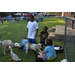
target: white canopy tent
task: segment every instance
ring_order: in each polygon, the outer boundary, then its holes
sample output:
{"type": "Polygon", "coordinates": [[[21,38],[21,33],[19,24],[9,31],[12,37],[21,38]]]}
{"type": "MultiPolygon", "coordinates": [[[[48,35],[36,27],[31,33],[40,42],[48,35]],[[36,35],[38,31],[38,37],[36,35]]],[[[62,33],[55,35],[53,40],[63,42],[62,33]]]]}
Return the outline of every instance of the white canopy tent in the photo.
{"type": "Polygon", "coordinates": [[[21,13],[17,13],[14,15],[21,15],[21,13]]]}

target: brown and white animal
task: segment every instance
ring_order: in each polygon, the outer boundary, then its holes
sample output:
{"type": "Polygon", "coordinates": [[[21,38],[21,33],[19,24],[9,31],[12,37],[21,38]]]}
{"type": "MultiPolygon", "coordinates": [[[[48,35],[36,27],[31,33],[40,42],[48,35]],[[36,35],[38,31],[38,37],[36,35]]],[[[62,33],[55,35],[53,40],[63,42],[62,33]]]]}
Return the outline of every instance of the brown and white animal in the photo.
{"type": "Polygon", "coordinates": [[[26,54],[28,54],[28,49],[31,49],[36,51],[36,47],[37,47],[41,48],[41,44],[37,44],[29,43],[22,42],[25,44],[26,48],[26,54]]]}
{"type": "Polygon", "coordinates": [[[4,55],[6,55],[5,51],[8,47],[8,50],[10,45],[12,49],[13,48],[13,44],[11,40],[3,40],[5,41],[0,41],[1,46],[3,50],[4,55]]]}

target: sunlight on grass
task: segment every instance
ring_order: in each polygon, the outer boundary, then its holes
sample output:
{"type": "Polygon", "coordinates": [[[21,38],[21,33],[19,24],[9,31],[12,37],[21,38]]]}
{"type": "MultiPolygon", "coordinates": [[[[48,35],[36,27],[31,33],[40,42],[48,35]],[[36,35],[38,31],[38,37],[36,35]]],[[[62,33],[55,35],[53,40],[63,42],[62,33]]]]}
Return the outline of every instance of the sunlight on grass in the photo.
{"type": "Polygon", "coordinates": [[[7,32],[8,35],[12,34],[10,33],[12,32],[7,32]]]}
{"type": "Polygon", "coordinates": [[[9,26],[7,25],[4,25],[0,26],[0,28],[4,28],[9,26]]]}
{"type": "Polygon", "coordinates": [[[64,23],[66,22],[59,20],[61,21],[49,21],[43,22],[43,24],[52,23],[64,23]]]}
{"type": "Polygon", "coordinates": [[[1,34],[3,34],[7,32],[3,31],[1,32],[0,33],[1,34]]]}
{"type": "MultiPolygon", "coordinates": [[[[14,22],[16,23],[14,23],[9,21],[10,22],[4,21],[3,24],[0,22],[0,31],[1,39],[3,40],[10,39],[14,44],[16,42],[21,43],[22,37],[23,36],[27,36],[25,34],[27,30],[27,29],[26,25],[27,27],[27,21],[25,20],[21,21],[20,19],[19,23],[14,22]]],[[[65,25],[65,21],[60,19],[52,18],[44,18],[42,22],[40,20],[38,23],[39,28],[38,33],[36,39],[37,44],[40,43],[40,39],[39,35],[41,31],[42,31],[44,26],[48,26],[46,27],[50,28],[57,25],[65,25]]],[[[20,62],[35,62],[35,56],[33,52],[31,51],[33,50],[29,50],[28,54],[27,56],[24,50],[19,50],[19,48],[14,47],[13,49],[14,53],[15,53],[23,60],[20,62]]],[[[6,62],[12,62],[13,61],[10,56],[10,51],[8,50],[6,50],[6,55],[7,53],[6,57],[4,56],[2,50],[1,45],[0,48],[0,61],[3,62],[1,61],[6,62]]],[[[62,54],[58,53],[57,56],[57,60],[56,58],[55,62],[60,62],[61,60],[61,59],[65,58],[64,54],[66,53],[60,53],[62,54]]],[[[53,44],[55,45],[59,45],[63,46],[63,41],[61,41],[53,40],[53,44]]],[[[27,37],[26,39],[28,39],[27,37]]]]}
{"type": "Polygon", "coordinates": [[[19,25],[21,24],[16,24],[19,25]]]}

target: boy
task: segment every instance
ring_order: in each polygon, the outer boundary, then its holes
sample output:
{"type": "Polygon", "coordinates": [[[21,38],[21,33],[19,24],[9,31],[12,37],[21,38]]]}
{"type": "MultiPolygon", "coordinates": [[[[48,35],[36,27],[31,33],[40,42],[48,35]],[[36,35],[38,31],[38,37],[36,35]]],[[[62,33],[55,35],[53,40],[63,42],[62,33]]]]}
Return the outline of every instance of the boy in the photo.
{"type": "Polygon", "coordinates": [[[30,42],[28,40],[27,41],[25,36],[21,38],[23,39],[22,40],[21,45],[19,49],[22,50],[26,50],[26,45],[25,47],[24,41],[26,43],[30,42]]]}
{"type": "Polygon", "coordinates": [[[38,31],[38,25],[36,21],[34,21],[34,16],[32,14],[30,17],[30,21],[28,23],[27,27],[27,31],[26,36],[28,32],[28,41],[31,43],[35,43],[36,45],[36,40],[35,39],[37,35],[38,31]]]}
{"type": "Polygon", "coordinates": [[[40,32],[40,42],[42,45],[41,51],[42,49],[43,51],[43,45],[46,46],[45,44],[45,40],[48,36],[47,28],[48,30],[47,26],[44,26],[43,31],[40,32]]]}
{"type": "Polygon", "coordinates": [[[3,18],[1,21],[3,25],[3,18]]]}

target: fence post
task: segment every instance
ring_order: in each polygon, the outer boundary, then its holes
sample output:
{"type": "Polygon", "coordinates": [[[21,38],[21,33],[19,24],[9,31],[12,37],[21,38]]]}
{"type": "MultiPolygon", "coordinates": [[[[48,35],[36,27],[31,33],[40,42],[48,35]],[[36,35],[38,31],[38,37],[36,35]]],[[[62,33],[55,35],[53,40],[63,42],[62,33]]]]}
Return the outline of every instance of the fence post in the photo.
{"type": "Polygon", "coordinates": [[[65,17],[64,16],[65,20],[65,27],[64,38],[64,42],[65,54],[65,58],[67,59],[66,47],[66,35],[67,23],[67,18],[65,17]]]}

